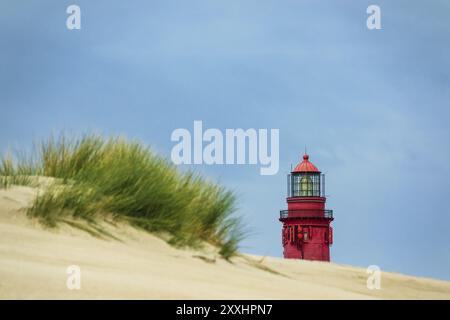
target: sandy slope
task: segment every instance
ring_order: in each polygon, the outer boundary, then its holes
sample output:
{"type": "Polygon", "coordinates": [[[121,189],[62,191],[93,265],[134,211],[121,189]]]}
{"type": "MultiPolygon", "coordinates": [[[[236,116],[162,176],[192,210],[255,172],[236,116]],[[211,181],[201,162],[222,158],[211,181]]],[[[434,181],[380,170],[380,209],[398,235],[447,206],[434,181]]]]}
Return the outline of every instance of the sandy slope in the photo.
{"type": "Polygon", "coordinates": [[[386,298],[439,298],[450,299],[450,282],[419,278],[382,272],[382,290],[367,290],[366,285],[367,274],[364,269],[341,265],[315,262],[286,260],[276,258],[245,255],[235,259],[232,264],[216,257],[212,250],[195,251],[174,249],[159,238],[123,225],[119,226],[106,225],[120,240],[94,238],[82,231],[65,226],[51,231],[43,229],[40,225],[26,217],[23,208],[35,197],[36,190],[28,187],[15,187],[8,190],[0,190],[0,298],[26,299],[31,298],[126,298],[149,299],[312,299],[320,298],[347,299],[386,298]],[[69,290],[66,286],[67,277],[66,270],[69,265],[78,265],[81,269],[81,290],[69,290]]]}

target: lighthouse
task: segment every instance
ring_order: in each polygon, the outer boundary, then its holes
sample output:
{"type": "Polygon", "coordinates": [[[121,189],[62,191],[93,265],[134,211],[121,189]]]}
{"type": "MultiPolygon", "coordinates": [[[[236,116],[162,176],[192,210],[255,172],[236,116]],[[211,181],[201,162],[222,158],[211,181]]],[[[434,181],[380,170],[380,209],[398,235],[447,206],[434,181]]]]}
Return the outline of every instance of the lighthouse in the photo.
{"type": "Polygon", "coordinates": [[[333,233],[330,225],[333,220],[333,211],[325,209],[326,198],[325,195],[325,177],[309,159],[309,155],[305,153],[303,159],[287,177],[287,210],[281,210],[279,220],[283,223],[282,232],[282,241],[284,258],[326,261],[330,261],[330,247],[333,241],[333,233]]]}

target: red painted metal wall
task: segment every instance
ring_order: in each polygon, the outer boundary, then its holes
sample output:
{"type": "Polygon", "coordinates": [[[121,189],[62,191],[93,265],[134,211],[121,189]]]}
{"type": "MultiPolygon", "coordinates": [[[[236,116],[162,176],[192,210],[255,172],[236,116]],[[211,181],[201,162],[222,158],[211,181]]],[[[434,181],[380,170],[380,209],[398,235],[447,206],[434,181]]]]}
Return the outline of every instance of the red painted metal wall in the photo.
{"type": "Polygon", "coordinates": [[[332,230],[327,220],[304,220],[291,219],[283,224],[283,237],[284,257],[288,258],[326,261],[330,261],[330,251],[329,247],[332,243],[332,230]]]}

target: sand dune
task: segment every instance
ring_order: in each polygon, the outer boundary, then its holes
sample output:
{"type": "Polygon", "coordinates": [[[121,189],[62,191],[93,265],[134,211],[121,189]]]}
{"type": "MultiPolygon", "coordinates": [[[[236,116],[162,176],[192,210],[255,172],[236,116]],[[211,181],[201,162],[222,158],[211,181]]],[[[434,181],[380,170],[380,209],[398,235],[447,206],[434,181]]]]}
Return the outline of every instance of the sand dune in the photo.
{"type": "Polygon", "coordinates": [[[160,238],[124,225],[102,224],[116,239],[103,239],[94,237],[80,230],[64,225],[56,230],[46,230],[35,221],[27,219],[24,209],[37,193],[36,189],[25,187],[14,187],[7,190],[0,190],[0,299],[49,299],[108,299],[113,298],[136,299],[379,299],[427,299],[431,298],[450,299],[450,282],[414,277],[394,273],[382,272],[381,290],[369,290],[366,286],[367,275],[365,269],[329,263],[287,260],[278,258],[243,255],[234,259],[232,263],[219,259],[212,247],[199,250],[181,250],[172,247],[160,238]],[[78,265],[81,269],[81,290],[69,290],[66,285],[67,277],[66,269],[71,265],[78,265]]]}

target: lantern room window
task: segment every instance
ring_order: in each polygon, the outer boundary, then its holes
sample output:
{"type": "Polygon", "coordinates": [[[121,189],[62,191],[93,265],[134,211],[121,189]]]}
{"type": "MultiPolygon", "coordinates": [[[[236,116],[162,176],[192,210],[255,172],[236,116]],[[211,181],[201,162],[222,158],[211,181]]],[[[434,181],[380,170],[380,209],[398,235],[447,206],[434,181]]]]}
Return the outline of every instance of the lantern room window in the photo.
{"type": "Polygon", "coordinates": [[[288,175],[288,197],[320,197],[324,196],[324,175],[319,173],[292,173],[288,175]]]}
{"type": "Polygon", "coordinates": [[[311,178],[307,176],[303,176],[300,180],[300,196],[312,196],[313,190],[313,186],[311,178]]]}

